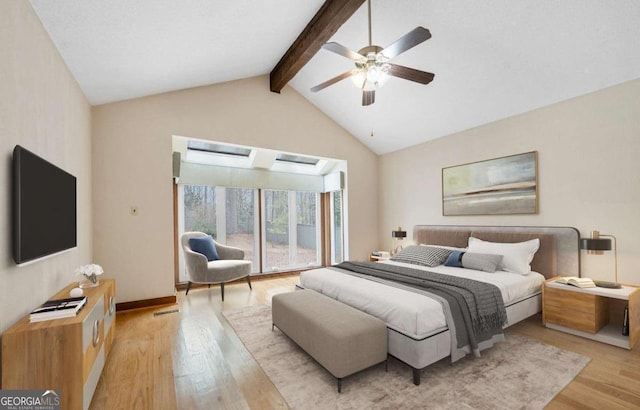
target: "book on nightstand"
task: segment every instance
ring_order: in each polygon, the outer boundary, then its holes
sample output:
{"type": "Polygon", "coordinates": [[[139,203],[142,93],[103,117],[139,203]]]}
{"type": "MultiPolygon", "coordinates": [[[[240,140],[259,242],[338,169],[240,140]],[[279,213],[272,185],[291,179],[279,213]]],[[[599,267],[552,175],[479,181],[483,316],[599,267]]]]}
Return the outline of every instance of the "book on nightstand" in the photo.
{"type": "Polygon", "coordinates": [[[595,288],[596,286],[593,280],[589,278],[569,277],[564,277],[559,279],[554,282],[564,284],[575,286],[581,288],[595,288]]]}
{"type": "Polygon", "coordinates": [[[55,319],[71,317],[75,316],[82,308],[87,303],[87,296],[82,296],[79,297],[49,300],[39,307],[33,310],[30,315],[30,323],[55,319]]]}

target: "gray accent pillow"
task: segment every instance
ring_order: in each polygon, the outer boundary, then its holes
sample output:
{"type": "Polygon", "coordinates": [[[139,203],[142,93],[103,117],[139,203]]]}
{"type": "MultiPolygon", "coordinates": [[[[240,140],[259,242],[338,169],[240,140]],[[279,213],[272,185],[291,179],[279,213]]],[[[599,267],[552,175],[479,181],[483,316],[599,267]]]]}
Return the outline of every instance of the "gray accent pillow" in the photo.
{"type": "Polygon", "coordinates": [[[413,245],[405,248],[400,251],[390,259],[393,261],[408,263],[430,267],[434,267],[443,264],[452,252],[452,250],[438,247],[426,246],[417,246],[413,245]]]}
{"type": "Polygon", "coordinates": [[[461,262],[463,268],[472,269],[492,273],[496,271],[503,258],[503,255],[490,254],[486,254],[466,252],[462,255],[461,262]]]}

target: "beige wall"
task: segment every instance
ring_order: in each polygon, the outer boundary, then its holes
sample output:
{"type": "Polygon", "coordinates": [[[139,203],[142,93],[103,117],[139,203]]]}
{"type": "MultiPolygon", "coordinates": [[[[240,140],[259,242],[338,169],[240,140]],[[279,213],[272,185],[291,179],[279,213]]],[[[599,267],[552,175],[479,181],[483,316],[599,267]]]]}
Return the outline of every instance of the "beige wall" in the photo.
{"type": "Polygon", "coordinates": [[[0,170],[0,254],[0,332],[4,331],[23,316],[75,279],[73,272],[77,266],[91,262],[92,247],[91,208],[90,107],[27,1],[0,1],[0,149],[2,153],[2,166],[0,170]],[[11,156],[13,148],[18,144],[23,146],[76,176],[77,180],[77,199],[78,249],[18,268],[12,260],[11,215],[11,156]]]}
{"type": "Polygon", "coordinates": [[[172,295],[174,290],[174,277],[171,136],[177,135],[348,160],[348,178],[350,249],[352,259],[365,259],[377,243],[377,181],[378,157],[361,143],[290,88],[286,87],[280,95],[269,92],[268,76],[254,78],[93,107],[94,256],[117,281],[118,302],[141,300],[172,295]],[[139,207],[138,216],[132,216],[129,211],[132,204],[139,207]]]}
{"type": "MultiPolygon", "coordinates": [[[[381,219],[380,244],[388,243],[388,231],[399,224],[411,230],[415,224],[541,225],[577,227],[585,237],[594,229],[618,236],[619,280],[640,284],[640,251],[638,245],[640,223],[640,79],[601,91],[389,154],[380,157],[380,192],[379,203],[381,219]],[[539,215],[443,217],[441,202],[441,169],[445,167],[530,151],[538,151],[539,185],[539,215]]],[[[582,253],[582,270],[588,277],[613,280],[613,255],[593,256],[582,253]]]]}

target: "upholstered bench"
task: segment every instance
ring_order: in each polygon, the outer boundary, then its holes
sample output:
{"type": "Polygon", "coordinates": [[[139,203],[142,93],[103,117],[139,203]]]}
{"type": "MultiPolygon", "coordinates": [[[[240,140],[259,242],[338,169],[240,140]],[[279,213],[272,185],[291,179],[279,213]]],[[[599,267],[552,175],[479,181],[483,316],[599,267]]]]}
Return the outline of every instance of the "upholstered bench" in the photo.
{"type": "Polygon", "coordinates": [[[383,321],[312,290],[307,289],[288,293],[275,295],[272,299],[272,331],[275,326],[302,348],[337,379],[338,392],[341,392],[342,378],[387,360],[387,329],[383,321]]]}

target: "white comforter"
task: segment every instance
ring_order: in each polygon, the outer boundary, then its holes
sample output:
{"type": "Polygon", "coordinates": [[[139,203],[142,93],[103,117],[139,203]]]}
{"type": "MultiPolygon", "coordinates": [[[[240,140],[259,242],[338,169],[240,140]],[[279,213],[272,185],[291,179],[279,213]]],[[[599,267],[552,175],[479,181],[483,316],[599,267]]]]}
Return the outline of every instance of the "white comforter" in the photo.
{"type": "MultiPolygon", "coordinates": [[[[447,328],[445,317],[440,302],[431,298],[408,290],[388,286],[382,283],[350,275],[328,268],[321,268],[300,273],[300,283],[302,287],[312,289],[379,318],[387,323],[387,326],[411,337],[420,339],[439,332],[447,328]]],[[[460,268],[441,266],[430,268],[389,261],[387,263],[472,279],[493,284],[499,288],[506,306],[528,297],[539,292],[544,279],[543,275],[533,272],[525,276],[501,271],[490,273],[460,268]]]]}

